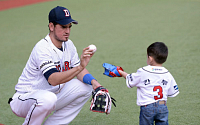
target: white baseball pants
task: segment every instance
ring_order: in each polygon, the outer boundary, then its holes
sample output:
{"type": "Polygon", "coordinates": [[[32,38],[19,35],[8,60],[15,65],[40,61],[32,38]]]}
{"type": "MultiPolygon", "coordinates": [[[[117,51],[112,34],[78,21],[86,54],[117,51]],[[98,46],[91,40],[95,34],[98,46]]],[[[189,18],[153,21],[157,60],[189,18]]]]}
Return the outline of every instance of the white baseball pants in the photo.
{"type": "Polygon", "coordinates": [[[66,125],[70,123],[78,114],[84,105],[88,100],[91,96],[92,90],[93,90],[91,85],[85,84],[80,81],[76,79],[72,79],[71,81],[67,82],[60,92],[57,94],[55,94],[49,91],[43,90],[36,91],[29,93],[24,93],[16,92],[13,97],[13,99],[10,103],[11,108],[12,110],[17,116],[26,118],[23,124],[24,125],[41,125],[46,117],[53,111],[54,111],[52,115],[48,117],[46,121],[45,120],[44,125],[66,125]]]}

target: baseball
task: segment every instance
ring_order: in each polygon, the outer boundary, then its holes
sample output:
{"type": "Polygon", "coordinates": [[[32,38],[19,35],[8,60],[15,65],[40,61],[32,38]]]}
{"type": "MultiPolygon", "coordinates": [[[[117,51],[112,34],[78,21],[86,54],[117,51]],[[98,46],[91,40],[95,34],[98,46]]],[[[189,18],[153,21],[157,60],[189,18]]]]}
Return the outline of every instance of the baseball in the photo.
{"type": "Polygon", "coordinates": [[[95,53],[97,49],[95,45],[91,44],[90,46],[89,44],[89,50],[94,50],[91,52],[95,53]]]}

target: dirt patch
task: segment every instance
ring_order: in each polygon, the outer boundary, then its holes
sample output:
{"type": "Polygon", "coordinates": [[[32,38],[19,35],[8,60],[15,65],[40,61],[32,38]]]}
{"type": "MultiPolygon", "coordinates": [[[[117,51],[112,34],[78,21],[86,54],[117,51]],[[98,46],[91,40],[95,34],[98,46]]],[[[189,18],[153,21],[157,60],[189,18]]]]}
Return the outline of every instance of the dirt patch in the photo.
{"type": "Polygon", "coordinates": [[[21,7],[26,5],[38,3],[43,2],[50,1],[52,0],[0,0],[0,11],[13,8],[21,7]]]}

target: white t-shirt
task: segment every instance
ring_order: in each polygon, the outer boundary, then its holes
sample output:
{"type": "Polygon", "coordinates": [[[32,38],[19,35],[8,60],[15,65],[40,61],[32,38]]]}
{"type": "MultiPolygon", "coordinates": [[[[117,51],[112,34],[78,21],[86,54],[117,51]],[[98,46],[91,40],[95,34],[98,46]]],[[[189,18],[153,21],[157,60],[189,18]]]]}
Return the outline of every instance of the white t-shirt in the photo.
{"type": "Polygon", "coordinates": [[[61,72],[62,71],[66,71],[70,69],[79,65],[80,65],[80,61],[76,48],[71,40],[69,40],[65,42],[63,42],[62,47],[62,51],[55,46],[54,45],[51,40],[48,33],[46,37],[38,42],[33,49],[25,67],[20,77],[19,77],[17,85],[15,86],[15,90],[22,92],[30,92],[36,90],[48,90],[54,92],[58,91],[61,87],[64,84],[62,84],[55,86],[50,85],[45,77],[45,73],[48,74],[48,72],[53,71],[61,72]]]}
{"type": "Polygon", "coordinates": [[[175,97],[179,92],[176,82],[173,77],[167,69],[163,67],[153,66],[149,66],[151,65],[138,69],[136,73],[128,74],[126,77],[126,83],[129,88],[136,87],[137,87],[137,105],[140,106],[141,106],[153,103],[159,100],[163,100],[167,101],[167,97],[175,97]]]}

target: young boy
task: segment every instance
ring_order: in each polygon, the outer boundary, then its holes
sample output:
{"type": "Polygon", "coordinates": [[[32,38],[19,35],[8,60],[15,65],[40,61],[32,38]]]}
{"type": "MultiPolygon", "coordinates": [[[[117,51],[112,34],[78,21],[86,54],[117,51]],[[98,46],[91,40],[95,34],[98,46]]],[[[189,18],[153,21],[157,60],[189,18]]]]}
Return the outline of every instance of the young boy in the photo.
{"type": "Polygon", "coordinates": [[[111,77],[123,77],[126,79],[126,83],[129,88],[136,87],[137,87],[137,105],[140,106],[140,122],[139,120],[140,125],[153,125],[155,120],[155,125],[168,125],[168,109],[166,104],[167,100],[167,97],[175,97],[179,92],[178,87],[173,77],[170,73],[166,68],[162,67],[162,64],[166,61],[168,54],[168,49],[166,45],[164,43],[160,42],[156,42],[152,44],[147,48],[147,64],[148,66],[143,67],[137,70],[137,71],[138,72],[129,74],[124,71],[121,67],[112,65],[104,62],[103,67],[105,68],[105,72],[104,74],[111,77]]]}

